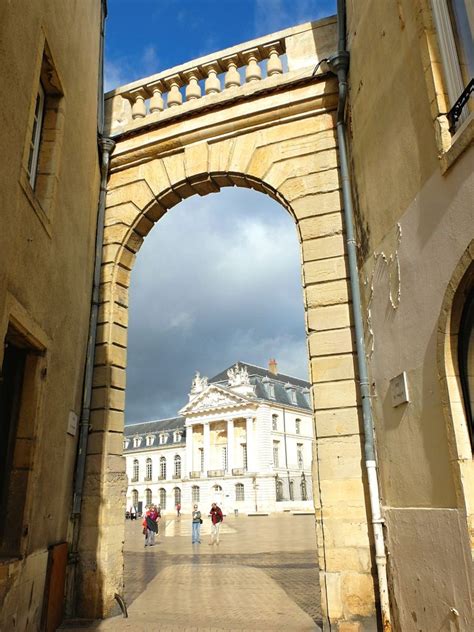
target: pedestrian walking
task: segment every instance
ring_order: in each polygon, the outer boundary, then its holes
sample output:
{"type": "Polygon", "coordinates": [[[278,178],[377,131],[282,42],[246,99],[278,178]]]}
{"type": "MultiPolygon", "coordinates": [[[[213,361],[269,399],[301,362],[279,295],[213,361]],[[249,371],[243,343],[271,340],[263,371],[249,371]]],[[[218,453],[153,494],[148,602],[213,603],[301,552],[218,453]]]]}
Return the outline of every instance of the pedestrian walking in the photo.
{"type": "Polygon", "coordinates": [[[198,509],[198,505],[196,503],[193,508],[192,517],[192,544],[200,543],[200,530],[202,522],[201,513],[198,509]]]}
{"type": "Polygon", "coordinates": [[[136,510],[135,506],[131,506],[130,509],[130,520],[136,520],[136,510]]]}
{"type": "Polygon", "coordinates": [[[147,510],[143,522],[143,533],[145,536],[145,540],[144,547],[151,546],[155,545],[155,537],[158,532],[158,513],[156,508],[152,504],[147,510]]]}
{"type": "Polygon", "coordinates": [[[176,510],[178,519],[181,515],[181,504],[178,502],[176,505],[176,510]]]}
{"type": "Polygon", "coordinates": [[[212,525],[211,526],[211,540],[208,544],[212,546],[213,544],[219,545],[219,536],[220,526],[223,520],[223,515],[222,511],[216,503],[212,503],[210,513],[212,525]]]}

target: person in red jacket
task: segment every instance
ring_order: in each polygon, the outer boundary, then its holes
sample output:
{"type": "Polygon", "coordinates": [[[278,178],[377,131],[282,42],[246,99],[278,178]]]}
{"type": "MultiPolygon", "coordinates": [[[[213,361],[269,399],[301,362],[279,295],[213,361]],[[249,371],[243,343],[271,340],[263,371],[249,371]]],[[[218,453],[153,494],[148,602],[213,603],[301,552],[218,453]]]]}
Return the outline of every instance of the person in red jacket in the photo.
{"type": "Polygon", "coordinates": [[[219,545],[219,536],[220,526],[223,520],[223,515],[222,510],[218,507],[216,503],[212,503],[210,514],[212,524],[211,527],[211,540],[208,545],[219,545]]]}

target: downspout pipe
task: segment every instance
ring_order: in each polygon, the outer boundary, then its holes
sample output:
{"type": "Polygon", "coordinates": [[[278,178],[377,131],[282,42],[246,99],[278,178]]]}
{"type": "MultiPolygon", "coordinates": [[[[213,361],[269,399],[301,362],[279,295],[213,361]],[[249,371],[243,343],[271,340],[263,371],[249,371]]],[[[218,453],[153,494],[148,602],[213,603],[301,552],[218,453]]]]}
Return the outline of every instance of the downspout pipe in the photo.
{"type": "Polygon", "coordinates": [[[364,434],[364,451],[371,507],[371,518],[375,547],[375,555],[383,632],[392,630],[386,564],[386,556],[379,489],[379,485],[374,442],[374,429],[364,334],[356,241],[354,231],[354,215],[347,145],[347,132],[345,118],[348,84],[349,53],[346,48],[346,5],[344,0],[338,0],[337,6],[338,24],[338,52],[330,57],[327,62],[330,71],[337,76],[339,94],[336,125],[338,142],[348,261],[352,301],[352,308],[356,342],[357,357],[360,391],[362,406],[364,434]]]}
{"type": "Polygon", "coordinates": [[[88,438],[90,427],[90,408],[91,404],[95,349],[100,298],[100,283],[104,229],[105,207],[110,156],[115,146],[115,142],[100,135],[98,140],[99,148],[101,152],[101,177],[96,234],[93,284],[85,369],[81,415],[79,427],[79,433],[78,448],[74,481],[74,491],[72,515],[76,516],[80,515],[84,485],[88,438]]]}
{"type": "Polygon", "coordinates": [[[82,402],[76,463],[74,477],[74,486],[72,516],[75,520],[73,544],[73,555],[77,555],[78,525],[78,518],[81,512],[82,499],[84,485],[88,438],[90,429],[90,412],[96,339],[99,308],[101,267],[104,230],[105,206],[110,158],[115,146],[115,142],[108,138],[104,137],[104,54],[105,22],[107,15],[107,0],[101,0],[101,17],[99,51],[98,107],[97,116],[98,140],[98,148],[100,156],[100,185],[96,231],[93,282],[85,365],[82,402]]]}

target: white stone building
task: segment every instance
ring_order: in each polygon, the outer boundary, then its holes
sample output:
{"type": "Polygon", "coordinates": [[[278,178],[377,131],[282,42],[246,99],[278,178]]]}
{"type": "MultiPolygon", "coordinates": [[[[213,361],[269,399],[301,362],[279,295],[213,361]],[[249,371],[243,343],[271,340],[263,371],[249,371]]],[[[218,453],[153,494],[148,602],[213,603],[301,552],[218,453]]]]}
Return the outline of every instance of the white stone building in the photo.
{"type": "Polygon", "coordinates": [[[173,513],[177,502],[181,503],[183,512],[188,514],[193,501],[206,508],[216,500],[226,513],[236,510],[245,513],[313,509],[311,472],[313,429],[310,400],[309,383],[300,379],[278,373],[274,359],[267,369],[248,364],[239,363],[209,380],[196,373],[187,404],[179,411],[179,417],[127,425],[125,429],[124,450],[128,478],[127,507],[134,505],[140,509],[151,502],[160,504],[163,512],[173,513]]]}

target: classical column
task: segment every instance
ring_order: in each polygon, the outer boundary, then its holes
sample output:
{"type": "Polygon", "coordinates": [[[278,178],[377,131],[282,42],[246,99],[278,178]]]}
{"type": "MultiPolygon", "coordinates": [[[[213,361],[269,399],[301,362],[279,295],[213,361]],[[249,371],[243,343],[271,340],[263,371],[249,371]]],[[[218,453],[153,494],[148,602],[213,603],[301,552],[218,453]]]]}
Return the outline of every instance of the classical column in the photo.
{"type": "Polygon", "coordinates": [[[193,471],[193,426],[189,424],[186,428],[186,475],[188,478],[189,473],[193,471]]]}
{"type": "Polygon", "coordinates": [[[227,472],[232,475],[232,470],[234,467],[234,419],[228,419],[227,422],[227,472]]]}
{"type": "Polygon", "coordinates": [[[246,417],[246,434],[247,456],[247,468],[249,472],[255,471],[256,467],[255,452],[255,446],[253,426],[253,417],[246,417]]]}
{"type": "Polygon", "coordinates": [[[204,468],[205,476],[207,476],[207,473],[210,468],[210,424],[211,423],[207,422],[203,424],[203,437],[204,459],[204,468]]]}

